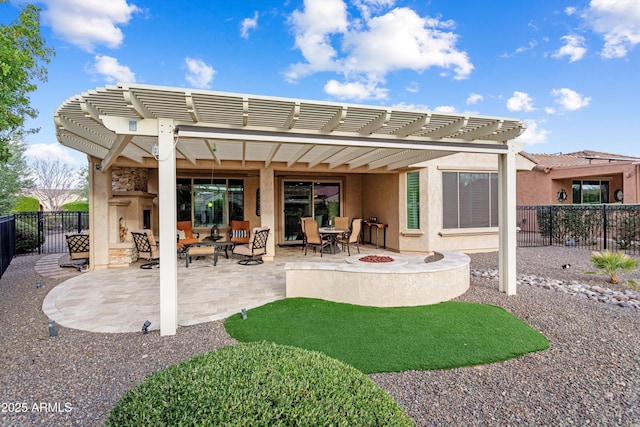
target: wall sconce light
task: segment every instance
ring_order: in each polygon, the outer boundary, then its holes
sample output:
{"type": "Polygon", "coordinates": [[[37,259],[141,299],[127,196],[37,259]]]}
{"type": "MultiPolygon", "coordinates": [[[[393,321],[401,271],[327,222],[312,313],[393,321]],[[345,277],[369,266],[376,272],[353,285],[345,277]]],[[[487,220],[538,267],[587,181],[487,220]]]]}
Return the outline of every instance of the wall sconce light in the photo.
{"type": "Polygon", "coordinates": [[[143,325],[142,328],[143,335],[144,334],[148,334],[148,329],[151,325],[151,322],[148,320],[146,320],[143,325]]]}
{"type": "Polygon", "coordinates": [[[129,123],[129,131],[137,131],[137,121],[133,120],[130,120],[129,123]]]}

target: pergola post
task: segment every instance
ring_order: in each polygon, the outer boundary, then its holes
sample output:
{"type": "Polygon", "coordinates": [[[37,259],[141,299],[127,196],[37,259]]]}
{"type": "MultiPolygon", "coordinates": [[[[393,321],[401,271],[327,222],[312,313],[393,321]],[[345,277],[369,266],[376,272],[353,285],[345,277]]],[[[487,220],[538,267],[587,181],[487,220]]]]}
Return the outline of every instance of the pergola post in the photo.
{"type": "Polygon", "coordinates": [[[509,295],[515,295],[517,278],[516,267],[516,167],[516,155],[519,150],[519,144],[511,143],[507,143],[508,149],[504,154],[499,154],[499,172],[498,176],[499,184],[499,284],[499,290],[509,295]]]}
{"type": "Polygon", "coordinates": [[[260,168],[260,190],[261,196],[260,198],[261,226],[265,226],[270,228],[270,235],[267,241],[267,254],[262,258],[266,260],[273,260],[275,253],[275,242],[276,238],[275,221],[276,216],[275,201],[275,184],[274,171],[272,167],[260,168]]]}
{"type": "Polygon", "coordinates": [[[176,158],[174,148],[174,125],[173,120],[165,119],[158,119],[158,170],[159,192],[159,229],[161,273],[160,278],[160,336],[175,335],[178,321],[177,280],[176,229],[177,216],[176,207],[176,158]]]}

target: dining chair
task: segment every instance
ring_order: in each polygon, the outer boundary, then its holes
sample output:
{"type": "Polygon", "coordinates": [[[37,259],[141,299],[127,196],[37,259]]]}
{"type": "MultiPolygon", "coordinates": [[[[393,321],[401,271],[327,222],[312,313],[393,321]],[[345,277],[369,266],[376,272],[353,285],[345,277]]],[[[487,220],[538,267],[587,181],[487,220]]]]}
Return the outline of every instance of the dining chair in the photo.
{"type": "Polygon", "coordinates": [[[324,247],[329,246],[330,242],[321,238],[319,231],[318,222],[312,219],[308,219],[310,220],[305,221],[305,230],[306,240],[304,248],[305,248],[305,255],[307,254],[307,250],[309,246],[313,247],[315,252],[316,248],[320,246],[320,253],[322,257],[324,247]]]}
{"type": "Polygon", "coordinates": [[[346,233],[347,235],[342,237],[337,240],[338,243],[342,245],[343,252],[346,245],[348,253],[350,257],[350,246],[355,245],[360,254],[359,245],[359,240],[361,232],[362,224],[362,219],[353,219],[352,226],[350,232],[346,233]]]}
{"type": "Polygon", "coordinates": [[[306,238],[305,221],[314,219],[311,217],[302,217],[301,220],[301,228],[303,236],[303,240],[302,251],[306,250],[305,249],[306,243],[306,238]]]}

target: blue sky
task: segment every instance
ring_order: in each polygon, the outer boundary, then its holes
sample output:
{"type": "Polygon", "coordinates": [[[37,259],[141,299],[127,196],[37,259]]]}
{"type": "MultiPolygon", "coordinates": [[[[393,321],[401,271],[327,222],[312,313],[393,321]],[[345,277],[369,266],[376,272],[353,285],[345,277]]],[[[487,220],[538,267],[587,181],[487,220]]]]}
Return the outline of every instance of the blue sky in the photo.
{"type": "MultiPolygon", "coordinates": [[[[534,153],[567,153],[586,149],[640,157],[640,141],[633,126],[640,117],[640,0],[545,0],[493,1],[332,0],[188,1],[146,0],[47,0],[36,3],[42,8],[43,34],[56,53],[49,67],[49,79],[30,97],[41,116],[28,125],[42,128],[38,134],[28,136],[29,156],[61,159],[84,165],[85,156],[57,144],[52,116],[57,106],[73,95],[119,81],[309,99],[482,114],[523,119],[529,128],[521,138],[527,151],[534,153]]],[[[13,0],[11,4],[0,4],[0,22],[6,24],[14,20],[21,2],[13,0]]]]}

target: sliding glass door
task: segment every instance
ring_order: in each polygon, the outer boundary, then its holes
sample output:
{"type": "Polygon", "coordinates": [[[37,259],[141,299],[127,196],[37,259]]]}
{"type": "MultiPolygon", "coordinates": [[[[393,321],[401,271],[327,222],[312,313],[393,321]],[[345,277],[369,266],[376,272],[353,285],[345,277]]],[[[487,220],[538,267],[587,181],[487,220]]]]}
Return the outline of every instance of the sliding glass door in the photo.
{"type": "Polygon", "coordinates": [[[301,224],[301,218],[306,217],[314,217],[318,222],[319,226],[327,226],[329,220],[340,215],[341,211],[340,203],[341,195],[339,182],[284,181],[283,194],[284,207],[283,230],[283,241],[286,243],[301,243],[303,239],[301,224]]]}

